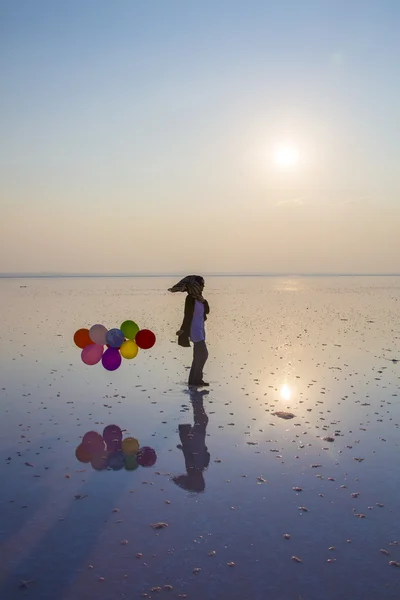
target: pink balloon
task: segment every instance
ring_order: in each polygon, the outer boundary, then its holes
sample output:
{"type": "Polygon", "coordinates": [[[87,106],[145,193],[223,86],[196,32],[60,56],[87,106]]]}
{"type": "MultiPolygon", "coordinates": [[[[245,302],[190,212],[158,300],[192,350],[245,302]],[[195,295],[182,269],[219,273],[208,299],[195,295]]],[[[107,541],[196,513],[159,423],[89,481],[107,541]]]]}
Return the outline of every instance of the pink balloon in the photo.
{"type": "Polygon", "coordinates": [[[88,365],[92,366],[100,362],[102,358],[104,349],[102,345],[96,344],[91,344],[82,349],[81,356],[83,362],[88,365]]]}

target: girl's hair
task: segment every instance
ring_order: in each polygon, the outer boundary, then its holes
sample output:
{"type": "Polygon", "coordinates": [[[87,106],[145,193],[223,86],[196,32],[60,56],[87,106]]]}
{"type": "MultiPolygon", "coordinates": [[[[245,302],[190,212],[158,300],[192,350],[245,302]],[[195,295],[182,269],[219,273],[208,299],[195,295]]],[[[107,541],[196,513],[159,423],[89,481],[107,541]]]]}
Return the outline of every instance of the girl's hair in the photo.
{"type": "Polygon", "coordinates": [[[200,276],[195,276],[195,281],[200,284],[204,284],[204,278],[200,276]]]}

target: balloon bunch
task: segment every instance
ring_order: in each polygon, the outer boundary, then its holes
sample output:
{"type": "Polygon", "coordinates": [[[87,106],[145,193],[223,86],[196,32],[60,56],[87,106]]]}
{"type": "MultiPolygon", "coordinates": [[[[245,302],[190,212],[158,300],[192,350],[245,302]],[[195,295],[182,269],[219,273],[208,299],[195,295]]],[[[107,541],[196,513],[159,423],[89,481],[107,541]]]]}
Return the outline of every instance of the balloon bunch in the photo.
{"type": "Polygon", "coordinates": [[[75,455],[78,461],[82,463],[90,463],[94,470],[112,470],[116,471],[124,468],[127,470],[135,470],[138,466],[147,467],[151,467],[156,463],[157,457],[155,450],[149,446],[140,447],[138,440],[132,437],[127,437],[123,439],[122,430],[116,425],[110,425],[104,428],[102,435],[95,431],[89,431],[83,436],[81,444],[76,448],[75,455]]]}
{"type": "Polygon", "coordinates": [[[156,339],[155,333],[147,329],[140,330],[137,324],[130,320],[125,320],[119,328],[113,328],[108,330],[104,325],[98,324],[93,325],[90,329],[82,328],[75,332],[74,337],[74,341],[77,346],[82,349],[81,356],[82,361],[87,365],[95,365],[101,361],[104,368],[109,371],[113,371],[119,368],[122,361],[121,357],[128,359],[132,359],[137,356],[139,349],[148,349],[154,346],[156,339]],[[108,348],[104,351],[105,344],[108,348]]]}

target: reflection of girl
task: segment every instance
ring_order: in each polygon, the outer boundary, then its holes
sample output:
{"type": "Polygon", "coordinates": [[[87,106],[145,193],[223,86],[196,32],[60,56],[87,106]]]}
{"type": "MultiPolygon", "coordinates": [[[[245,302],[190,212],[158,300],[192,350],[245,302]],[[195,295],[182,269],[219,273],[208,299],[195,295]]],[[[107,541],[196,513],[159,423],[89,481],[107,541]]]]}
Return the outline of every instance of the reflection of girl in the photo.
{"type": "Polygon", "coordinates": [[[203,297],[202,293],[205,285],[204,280],[201,276],[191,275],[181,280],[178,284],[169,289],[170,292],[187,292],[187,296],[185,301],[184,318],[180,329],[177,333],[178,337],[178,344],[185,347],[190,347],[189,337],[193,344],[193,360],[188,382],[190,386],[205,386],[210,384],[203,382],[203,369],[208,357],[208,352],[205,340],[205,329],[204,324],[210,311],[208,303],[203,297]]]}
{"type": "Polygon", "coordinates": [[[204,491],[205,487],[203,472],[209,465],[210,459],[210,454],[205,443],[206,429],[209,419],[205,412],[203,404],[203,395],[208,393],[207,391],[199,392],[192,392],[192,400],[194,425],[186,424],[179,425],[179,436],[182,443],[177,447],[184,452],[185,463],[187,474],[172,478],[174,483],[186,490],[199,492],[204,491]]]}

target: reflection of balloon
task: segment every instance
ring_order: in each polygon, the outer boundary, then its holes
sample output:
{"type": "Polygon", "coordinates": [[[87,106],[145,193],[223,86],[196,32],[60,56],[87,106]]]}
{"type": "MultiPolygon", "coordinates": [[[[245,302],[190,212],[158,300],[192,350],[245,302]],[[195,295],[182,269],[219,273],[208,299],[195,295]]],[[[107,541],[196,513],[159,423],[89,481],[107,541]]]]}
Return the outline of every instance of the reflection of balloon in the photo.
{"type": "Polygon", "coordinates": [[[139,326],[134,322],[130,320],[126,320],[122,324],[120,328],[124,335],[127,339],[134,340],[136,335],[139,330],[139,326]]]}
{"type": "Polygon", "coordinates": [[[110,347],[115,348],[119,348],[125,340],[124,335],[120,329],[114,328],[108,331],[106,335],[106,342],[110,347]]]}
{"type": "Polygon", "coordinates": [[[92,455],[96,453],[103,452],[105,448],[104,440],[101,435],[97,432],[93,431],[88,431],[83,437],[81,446],[82,446],[92,455]]]}
{"type": "Polygon", "coordinates": [[[128,470],[134,470],[138,468],[138,465],[135,454],[131,456],[126,456],[125,459],[125,469],[128,470]]]}
{"type": "Polygon", "coordinates": [[[101,359],[103,354],[104,349],[102,345],[92,343],[84,348],[82,349],[81,356],[82,361],[87,365],[94,365],[98,363],[101,359]]]}
{"type": "Polygon", "coordinates": [[[107,442],[107,451],[110,453],[114,453],[118,451],[121,451],[121,440],[117,439],[114,439],[107,442]]]}
{"type": "Polygon", "coordinates": [[[94,431],[90,431],[86,433],[85,433],[82,439],[82,442],[85,443],[92,443],[97,441],[98,440],[102,440],[102,437],[98,432],[94,431]]]}
{"type": "MultiPolygon", "coordinates": [[[[113,424],[105,427],[103,431],[103,435],[96,431],[89,431],[83,435],[81,444],[75,449],[75,455],[78,461],[82,463],[90,463],[93,469],[99,471],[108,469],[116,471],[124,468],[129,471],[137,469],[139,465],[143,467],[151,467],[157,462],[157,454],[153,448],[146,446],[141,448],[138,440],[133,437],[127,437],[122,440],[122,429],[118,426],[113,424]]],[[[114,352],[119,352],[115,349],[110,349],[114,352]]]]}
{"type": "Polygon", "coordinates": [[[138,347],[135,341],[131,340],[127,340],[121,345],[120,352],[122,357],[126,359],[131,359],[135,357],[138,353],[139,348],[138,347]]]}
{"type": "Polygon", "coordinates": [[[138,464],[144,467],[150,467],[154,465],[157,459],[156,451],[152,447],[145,446],[140,449],[136,456],[138,464]]]}
{"type": "Polygon", "coordinates": [[[124,457],[121,451],[116,451],[108,456],[107,465],[114,470],[119,470],[123,468],[124,464],[124,457]]]}
{"type": "Polygon", "coordinates": [[[107,467],[107,463],[108,459],[107,454],[103,453],[100,454],[92,458],[91,463],[92,468],[95,470],[103,470],[107,467]]]}
{"type": "Polygon", "coordinates": [[[117,348],[108,348],[104,353],[102,357],[102,363],[105,369],[112,371],[117,370],[120,365],[122,361],[120,353],[117,348]]]}
{"type": "Polygon", "coordinates": [[[141,330],[136,334],[135,341],[139,348],[144,349],[148,349],[150,348],[155,344],[156,338],[155,334],[151,331],[147,329],[142,329],[144,330],[141,330]]]}
{"type": "Polygon", "coordinates": [[[91,327],[89,331],[89,335],[94,344],[98,344],[105,345],[106,343],[106,335],[108,331],[106,327],[105,326],[100,324],[96,324],[91,327]]]}
{"type": "Polygon", "coordinates": [[[74,335],[74,341],[77,346],[82,349],[89,345],[93,343],[89,335],[89,330],[85,328],[84,328],[77,330],[74,335]]]}
{"type": "Polygon", "coordinates": [[[122,449],[123,453],[127,456],[131,456],[136,454],[138,452],[139,448],[139,444],[138,440],[132,437],[126,437],[122,442],[122,449]]]}
{"type": "Polygon", "coordinates": [[[109,425],[104,428],[103,432],[103,436],[102,436],[106,443],[108,443],[114,440],[122,440],[122,430],[116,425],[109,425]]]}
{"type": "Polygon", "coordinates": [[[75,453],[75,455],[78,461],[82,463],[89,463],[91,460],[91,456],[90,452],[86,446],[82,444],[81,444],[76,448],[75,453]]]}

